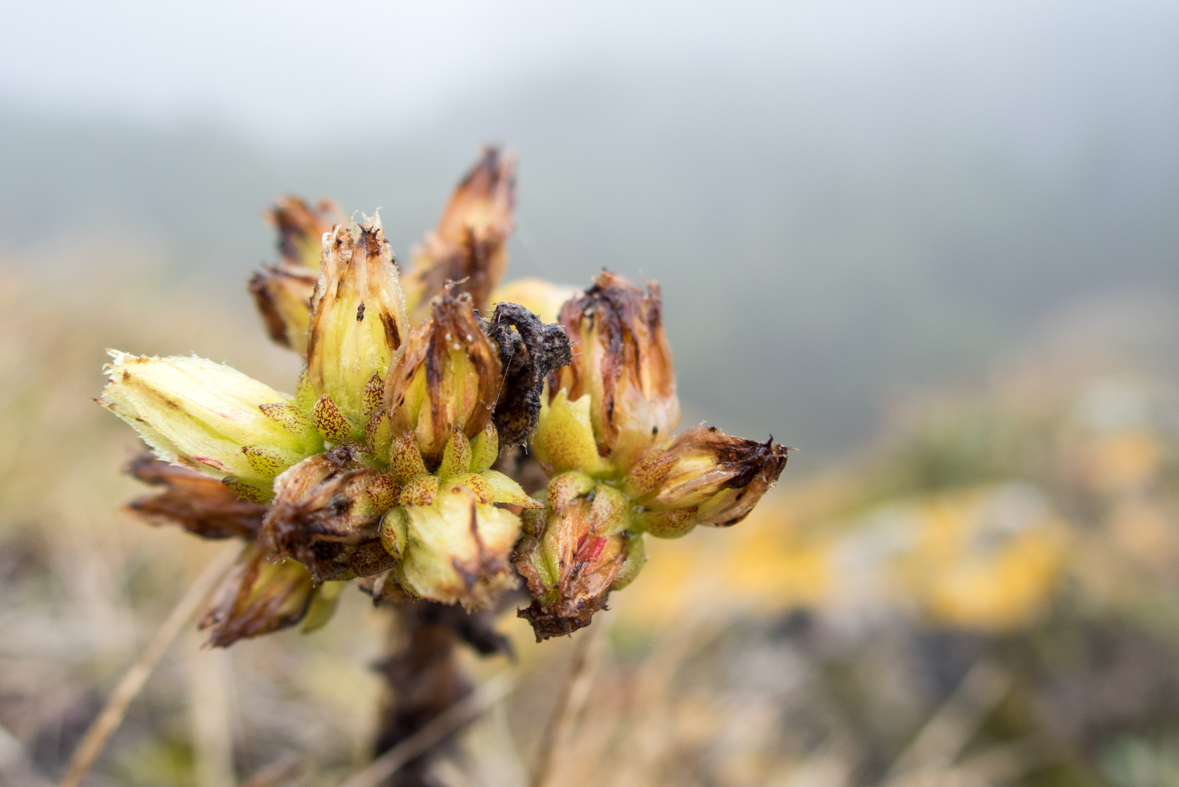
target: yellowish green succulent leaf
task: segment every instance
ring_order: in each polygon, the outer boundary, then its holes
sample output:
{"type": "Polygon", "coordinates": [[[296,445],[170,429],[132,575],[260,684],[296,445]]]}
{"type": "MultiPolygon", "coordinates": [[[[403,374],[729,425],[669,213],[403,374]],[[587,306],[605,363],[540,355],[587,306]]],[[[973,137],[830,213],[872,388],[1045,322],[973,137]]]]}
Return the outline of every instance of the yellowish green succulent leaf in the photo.
{"type": "Polygon", "coordinates": [[[396,507],[387,512],[382,521],[380,527],[381,544],[390,555],[401,558],[407,545],[407,533],[408,517],[404,508],[396,507]]]}
{"type": "Polygon", "coordinates": [[[433,505],[440,483],[439,478],[434,475],[421,475],[411,480],[403,486],[398,500],[399,506],[426,507],[433,505]]]}
{"type": "Polygon", "coordinates": [[[490,420],[483,430],[471,440],[471,452],[470,471],[476,473],[481,473],[491,468],[498,457],[499,449],[498,433],[494,424],[490,420]]]}
{"type": "Polygon", "coordinates": [[[494,470],[487,470],[479,475],[491,489],[491,502],[521,506],[525,509],[538,510],[545,508],[543,504],[528,496],[520,484],[506,475],[494,470]]]}
{"type": "Polygon", "coordinates": [[[456,428],[453,433],[444,450],[442,461],[437,471],[437,475],[443,479],[469,472],[472,453],[470,442],[462,432],[456,428]]]}
{"type": "Polygon", "coordinates": [[[301,628],[303,633],[311,633],[321,628],[327,624],[337,609],[339,597],[347,583],[343,581],[328,581],[316,588],[301,628]]]}
{"type": "Polygon", "coordinates": [[[393,441],[390,448],[389,459],[390,470],[399,483],[404,484],[419,476],[424,475],[428,472],[413,432],[409,430],[393,441]]]}
{"type": "Polygon", "coordinates": [[[650,533],[652,536],[663,539],[676,539],[687,535],[697,525],[697,509],[692,507],[659,512],[645,511],[634,516],[636,529],[650,533]]]}
{"type": "Polygon", "coordinates": [[[331,396],[325,394],[316,403],[312,409],[311,414],[312,421],[316,429],[326,442],[337,444],[351,439],[356,436],[356,426],[338,407],[331,396]]]}
{"type": "Polygon", "coordinates": [[[598,452],[590,416],[591,397],[586,395],[573,402],[569,401],[564,390],[559,390],[551,403],[542,404],[538,428],[533,443],[533,449],[537,459],[551,468],[554,473],[577,470],[596,476],[606,473],[609,468],[598,452]]]}

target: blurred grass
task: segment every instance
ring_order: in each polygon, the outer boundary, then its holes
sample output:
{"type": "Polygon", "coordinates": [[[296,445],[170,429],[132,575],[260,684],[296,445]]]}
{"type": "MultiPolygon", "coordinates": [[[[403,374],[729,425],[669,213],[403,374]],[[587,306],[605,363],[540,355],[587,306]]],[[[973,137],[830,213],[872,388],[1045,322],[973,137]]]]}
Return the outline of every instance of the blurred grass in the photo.
{"type": "MultiPolygon", "coordinates": [[[[591,689],[557,752],[555,784],[586,785],[1173,785],[1179,746],[1179,438],[1179,397],[1165,367],[1140,362],[1146,355],[1107,350],[1081,332],[1076,342],[1046,339],[969,389],[912,395],[885,436],[846,466],[785,481],[748,520],[727,531],[699,529],[683,541],[649,542],[650,562],[638,580],[594,623],[603,635],[591,650],[591,689]]],[[[150,528],[119,511],[140,489],[118,470],[139,448],[131,431],[87,401],[101,390],[102,346],[159,354],[193,352],[232,364],[281,389],[297,376],[295,359],[266,344],[251,315],[156,282],[145,262],[119,250],[69,249],[72,273],[39,274],[30,261],[4,260],[0,305],[0,584],[0,724],[14,745],[0,747],[0,776],[15,785],[55,777],[114,683],[215,549],[171,528],[150,528]]],[[[293,764],[296,774],[258,783],[338,784],[366,760],[379,682],[369,669],[385,637],[382,615],[351,589],[329,627],[312,635],[285,632],[220,651],[203,650],[195,631],[173,646],[87,784],[214,786],[244,780],[271,765],[293,764]]],[[[467,755],[438,763],[440,784],[522,785],[572,657],[568,640],[535,645],[527,625],[507,615],[500,625],[517,647],[517,662],[468,660],[476,676],[518,669],[521,687],[466,734],[467,755]]]]}

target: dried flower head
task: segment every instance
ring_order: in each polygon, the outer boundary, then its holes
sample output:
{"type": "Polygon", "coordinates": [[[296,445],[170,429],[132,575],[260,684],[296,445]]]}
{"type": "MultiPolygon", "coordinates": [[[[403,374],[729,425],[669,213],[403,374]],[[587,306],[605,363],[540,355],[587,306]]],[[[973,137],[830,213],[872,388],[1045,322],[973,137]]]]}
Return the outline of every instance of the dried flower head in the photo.
{"type": "Polygon", "coordinates": [[[528,532],[517,553],[517,568],[526,580],[533,599],[532,605],[519,613],[532,624],[538,640],[570,633],[589,624],[594,613],[603,608],[610,590],[638,574],[633,562],[643,560],[641,537],[632,536],[631,503],[622,492],[583,473],[572,471],[553,477],[546,490],[547,505],[544,514],[528,518],[528,532]]]}
{"type": "Polygon", "coordinates": [[[607,271],[595,278],[593,287],[563,305],[558,319],[570,337],[575,355],[574,362],[554,373],[550,386],[550,405],[562,391],[569,402],[590,396],[589,415],[598,454],[617,468],[626,468],[651,446],[668,438],[678,423],[680,413],[671,348],[663,325],[661,293],[657,284],[649,283],[647,295],[625,279],[607,271]]]}
{"type": "Polygon", "coordinates": [[[647,532],[660,537],[675,537],[685,534],[696,524],[728,527],[743,520],[779,477],[786,465],[788,449],[773,443],[772,438],[764,443],[729,436],[714,427],[697,426],[680,435],[664,449],[651,449],[628,473],[623,486],[630,498],[645,510],[641,516],[647,532]]]}
{"type": "Polygon", "coordinates": [[[384,402],[395,435],[413,431],[426,464],[437,464],[455,429],[472,439],[490,422],[498,394],[502,371],[498,350],[485,335],[473,307],[471,296],[449,285],[430,305],[429,317],[410,333],[397,373],[388,377],[384,402]]]}
{"type": "Polygon", "coordinates": [[[346,222],[329,202],[313,207],[292,197],[281,201],[270,216],[279,230],[280,261],[249,284],[272,339],[305,354],[306,367],[291,397],[230,368],[199,358],[145,358],[114,351],[100,403],[136,428],[157,456],[133,461],[130,472],[161,490],[131,503],[130,509],[153,522],[171,521],[204,538],[241,538],[244,554],[203,620],[216,646],[294,625],[317,627],[329,619],[343,584],[359,579],[376,602],[411,604],[421,600],[488,611],[524,580],[532,601],[523,611],[540,640],[586,626],[614,592],[634,581],[646,559],[643,536],[677,537],[698,524],[731,525],[743,518],[778,478],[786,462],[785,449],[698,426],[672,439],[680,415],[671,350],[663,324],[660,289],[652,282],[645,292],[614,273],[602,273],[584,293],[530,279],[500,287],[515,204],[514,160],[489,148],[456,190],[440,221],[402,278],[377,217],[346,222]],[[530,474],[550,476],[547,485],[534,499],[519,482],[530,474]]]}

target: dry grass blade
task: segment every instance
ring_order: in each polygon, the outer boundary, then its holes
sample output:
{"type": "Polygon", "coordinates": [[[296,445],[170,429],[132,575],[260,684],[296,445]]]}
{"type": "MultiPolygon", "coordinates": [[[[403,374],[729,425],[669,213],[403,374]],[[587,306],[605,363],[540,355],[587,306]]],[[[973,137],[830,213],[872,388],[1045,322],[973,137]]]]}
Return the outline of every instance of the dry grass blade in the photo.
{"type": "Polygon", "coordinates": [[[245,781],[240,783],[239,787],[271,787],[282,784],[291,784],[302,766],[300,758],[294,755],[287,755],[264,767],[245,781]]]}
{"type": "Polygon", "coordinates": [[[341,787],[377,787],[386,779],[411,760],[429,750],[448,735],[476,717],[515,687],[516,680],[513,675],[502,673],[485,682],[479,689],[432,720],[413,735],[384,753],[367,767],[344,783],[341,787]]]}
{"type": "Polygon", "coordinates": [[[584,704],[587,697],[593,671],[588,669],[590,662],[589,655],[597,636],[600,626],[589,628],[576,642],[570,672],[540,743],[534,772],[529,787],[544,787],[549,781],[555,754],[558,749],[565,730],[584,704]]]}
{"type": "Polygon", "coordinates": [[[229,569],[241,551],[241,546],[236,542],[225,547],[204,569],[153,636],[137,660],[123,677],[100,714],[90,726],[75,752],[58,787],[77,787],[85,777],[110,737],[121,723],[130,704],[142,688],[152,671],[171,643],[229,569]]]}
{"type": "Polygon", "coordinates": [[[984,659],[975,664],[966,675],[959,686],[894,763],[885,783],[894,783],[898,778],[919,770],[946,767],[953,764],[985,718],[1006,695],[1012,684],[1011,677],[991,661],[984,659]]]}

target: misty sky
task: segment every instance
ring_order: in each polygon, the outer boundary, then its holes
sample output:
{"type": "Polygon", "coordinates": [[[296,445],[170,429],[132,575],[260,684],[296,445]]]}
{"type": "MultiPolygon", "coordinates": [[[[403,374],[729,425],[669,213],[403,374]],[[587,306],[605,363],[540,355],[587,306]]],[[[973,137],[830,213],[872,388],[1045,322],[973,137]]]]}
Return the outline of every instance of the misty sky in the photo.
{"type": "Polygon", "coordinates": [[[692,69],[765,79],[788,74],[837,84],[847,99],[870,102],[878,95],[910,97],[911,106],[897,108],[900,115],[950,108],[960,124],[987,126],[987,113],[999,104],[1023,119],[1027,133],[1040,135],[1055,124],[1058,137],[1079,109],[1101,97],[1112,112],[1138,115],[1149,126],[1152,113],[1175,113],[1154,100],[1179,80],[1179,2],[859,2],[828,0],[803,2],[721,3],[602,1],[590,3],[438,1],[430,2],[236,2],[162,3],[130,0],[7,2],[4,9],[5,43],[0,49],[0,101],[28,108],[86,116],[96,112],[153,123],[210,122],[285,146],[396,131],[461,101],[537,75],[602,71],[637,74],[692,69]]]}
{"type": "Polygon", "coordinates": [[[435,219],[448,190],[480,144],[502,142],[521,153],[521,199],[512,272],[577,282],[602,265],[663,281],[685,400],[735,432],[767,430],[807,449],[808,462],[866,440],[884,397],[982,368],[985,361],[1016,349],[1041,318],[1105,293],[1178,292],[1179,138],[1179,2],[1052,0],[807,0],[800,2],[387,2],[7,2],[0,17],[0,247],[39,253],[48,235],[91,240],[120,230],[154,243],[153,263],[201,282],[246,309],[242,277],[272,253],[273,237],[258,213],[277,194],[330,195],[351,209],[381,208],[396,249],[404,254],[435,219]],[[760,381],[734,400],[731,380],[760,381]],[[733,319],[699,320],[712,309],[733,319]]]}

